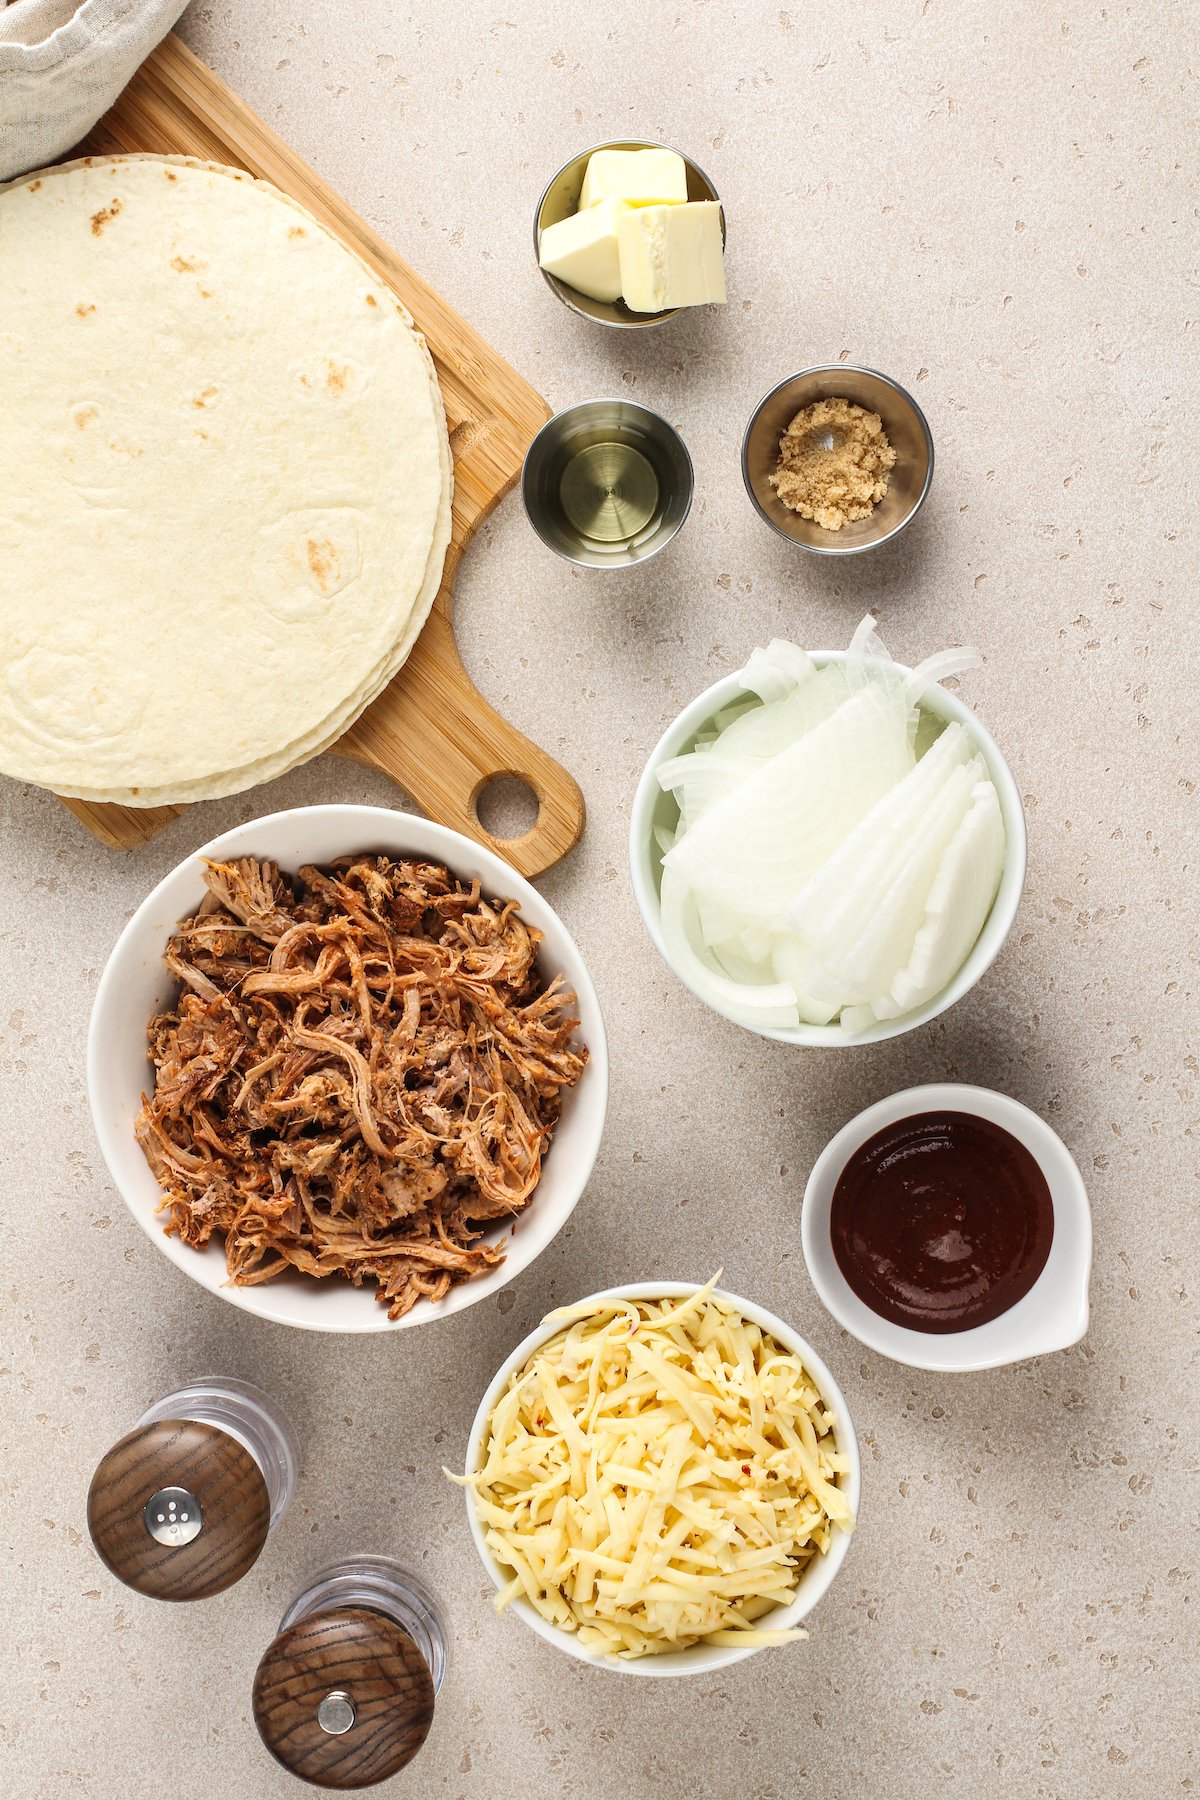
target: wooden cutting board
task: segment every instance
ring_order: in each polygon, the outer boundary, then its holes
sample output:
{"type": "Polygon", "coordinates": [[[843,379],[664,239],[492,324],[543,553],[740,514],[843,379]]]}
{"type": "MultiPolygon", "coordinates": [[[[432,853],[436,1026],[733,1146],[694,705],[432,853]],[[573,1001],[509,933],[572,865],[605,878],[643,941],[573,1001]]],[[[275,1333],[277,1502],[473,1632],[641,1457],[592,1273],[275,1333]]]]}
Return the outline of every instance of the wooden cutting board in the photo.
{"type": "MultiPolygon", "coordinates": [[[[573,847],[584,827],[584,803],[578,784],[557,762],[503,719],[478,692],[463,668],[453,630],[452,589],[459,562],[473,531],[517,481],[526,448],[549,412],[541,397],[282,141],[179,41],[170,35],[148,61],[76,154],[128,152],[184,154],[244,169],[277,185],[345,241],[391,286],[425,335],[437,369],[447,414],[455,477],[452,537],[441,588],[429,619],[401,673],[340,739],[333,752],[384,771],[434,818],[490,845],[528,877],[547,870],[573,847]],[[536,823],[525,836],[498,841],[480,823],[476,804],[481,792],[496,776],[514,776],[528,783],[539,803],[536,823]]],[[[67,799],[63,801],[103,843],[124,850],[144,843],[185,809],[175,806],[139,809],[67,799]]]]}

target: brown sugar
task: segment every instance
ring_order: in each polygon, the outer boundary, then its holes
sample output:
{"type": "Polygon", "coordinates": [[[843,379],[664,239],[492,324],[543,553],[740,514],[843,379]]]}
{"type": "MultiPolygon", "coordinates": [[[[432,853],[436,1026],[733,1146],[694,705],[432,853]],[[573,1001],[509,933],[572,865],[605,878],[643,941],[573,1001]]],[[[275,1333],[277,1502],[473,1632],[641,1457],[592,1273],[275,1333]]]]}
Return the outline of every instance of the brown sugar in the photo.
{"type": "Polygon", "coordinates": [[[830,397],[810,404],[795,415],[780,439],[778,468],[769,480],[785,506],[830,531],[840,530],[847,522],[865,518],[885,495],[896,455],[883,428],[879,415],[841,397],[830,397]]]}

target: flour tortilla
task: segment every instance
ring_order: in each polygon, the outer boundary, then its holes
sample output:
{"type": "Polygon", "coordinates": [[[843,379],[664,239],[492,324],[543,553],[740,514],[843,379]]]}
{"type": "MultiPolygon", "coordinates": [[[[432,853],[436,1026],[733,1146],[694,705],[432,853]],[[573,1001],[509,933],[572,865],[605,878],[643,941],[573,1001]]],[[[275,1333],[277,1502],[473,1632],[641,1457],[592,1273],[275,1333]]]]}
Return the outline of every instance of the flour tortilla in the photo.
{"type": "Polygon", "coordinates": [[[436,596],[450,534],[451,463],[433,361],[405,310],[364,264],[287,197],[241,172],[182,158],[129,157],[73,163],[0,189],[0,360],[13,375],[0,410],[0,458],[21,477],[0,500],[0,770],[77,797],[145,806],[212,797],[273,777],[331,744],[403,664],[436,596]]]}

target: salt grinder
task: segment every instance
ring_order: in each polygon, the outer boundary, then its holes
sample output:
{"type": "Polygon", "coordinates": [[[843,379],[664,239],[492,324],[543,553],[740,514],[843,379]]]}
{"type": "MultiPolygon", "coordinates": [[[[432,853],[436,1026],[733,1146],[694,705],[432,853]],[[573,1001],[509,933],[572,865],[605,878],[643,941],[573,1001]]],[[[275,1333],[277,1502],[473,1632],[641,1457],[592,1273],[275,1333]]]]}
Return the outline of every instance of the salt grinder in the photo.
{"type": "Polygon", "coordinates": [[[88,1492],[88,1528],[99,1556],[118,1579],[145,1596],[174,1601],[199,1600],[221,1592],[248,1572],[288,1504],[300,1466],[299,1448],[290,1423],[265,1393],[253,1385],[231,1379],[206,1379],[191,1384],[159,1400],[98,1464],[88,1492]]]}
{"type": "Polygon", "coordinates": [[[320,1574],[293,1602],[258,1667],[253,1690],[254,1719],[265,1746],[288,1771],[315,1786],[340,1789],[362,1788],[390,1778],[410,1762],[428,1735],[446,1666],[446,1639],[436,1603],[412,1574],[391,1559],[360,1556],[346,1559],[320,1574]]]}

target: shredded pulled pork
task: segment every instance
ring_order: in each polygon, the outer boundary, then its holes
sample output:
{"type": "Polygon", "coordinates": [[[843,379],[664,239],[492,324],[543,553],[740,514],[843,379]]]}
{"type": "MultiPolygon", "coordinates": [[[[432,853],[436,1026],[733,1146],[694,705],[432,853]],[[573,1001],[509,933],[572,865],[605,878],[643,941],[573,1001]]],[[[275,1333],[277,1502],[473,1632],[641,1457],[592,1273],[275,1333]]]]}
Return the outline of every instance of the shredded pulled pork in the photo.
{"type": "Polygon", "coordinates": [[[577,1082],[587,1061],[560,977],[546,985],[534,965],[541,934],[522,922],[516,901],[490,902],[438,865],[364,856],[339,860],[329,872],[303,866],[294,884],[272,863],[248,859],[206,866],[207,897],[169,941],[164,961],[182,986],[174,1007],[151,1020],[148,1031],[156,1083],[135,1124],[136,1136],[165,1195],[169,1231],[197,1249],[222,1235],[230,1278],[238,1286],[265,1282],[291,1268],[319,1278],[339,1274],[358,1285],[370,1278],[391,1319],[503,1260],[503,1245],[478,1241],[491,1223],[520,1213],[532,1198],[559,1114],[562,1090],[577,1082]]]}

